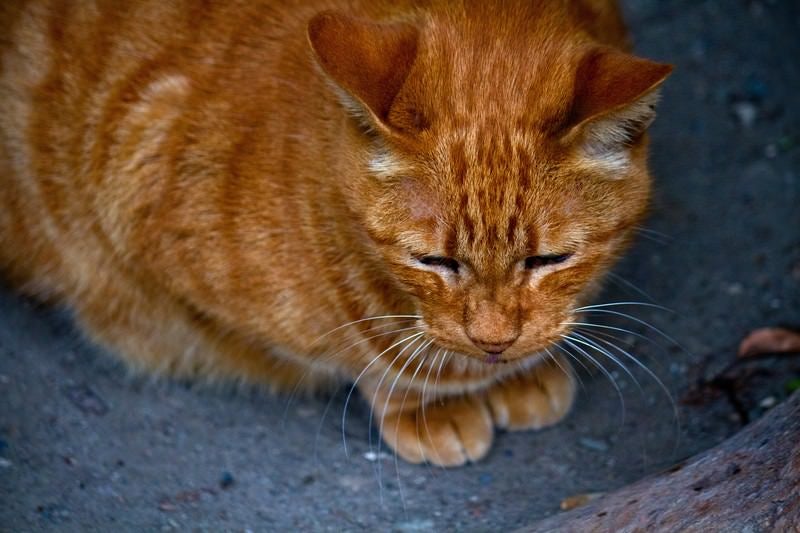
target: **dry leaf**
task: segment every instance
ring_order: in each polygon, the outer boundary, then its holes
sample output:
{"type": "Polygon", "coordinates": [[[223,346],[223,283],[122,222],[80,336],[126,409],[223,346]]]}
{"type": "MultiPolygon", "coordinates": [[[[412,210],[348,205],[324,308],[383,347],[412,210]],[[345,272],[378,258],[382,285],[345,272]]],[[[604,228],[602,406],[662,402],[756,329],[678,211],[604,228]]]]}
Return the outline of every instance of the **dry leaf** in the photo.
{"type": "Polygon", "coordinates": [[[753,331],[744,338],[740,344],[738,352],[738,358],[746,358],[771,353],[791,353],[796,352],[800,353],[800,333],[783,328],[776,328],[762,328],[753,331]]]}
{"type": "Polygon", "coordinates": [[[591,501],[605,494],[601,492],[595,492],[593,493],[587,493],[577,494],[566,498],[561,501],[560,506],[561,510],[566,511],[585,505],[591,501]]]}

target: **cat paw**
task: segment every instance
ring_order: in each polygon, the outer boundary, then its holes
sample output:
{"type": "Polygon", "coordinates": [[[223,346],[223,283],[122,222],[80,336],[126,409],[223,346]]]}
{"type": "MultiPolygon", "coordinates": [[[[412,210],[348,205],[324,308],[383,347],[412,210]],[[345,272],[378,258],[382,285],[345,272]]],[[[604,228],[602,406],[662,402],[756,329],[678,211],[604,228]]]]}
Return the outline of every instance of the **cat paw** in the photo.
{"type": "Polygon", "coordinates": [[[386,415],[382,423],[382,438],[403,459],[412,463],[426,462],[440,466],[457,466],[476,461],[485,456],[491,446],[493,438],[493,424],[491,412],[484,398],[479,396],[465,396],[436,401],[410,411],[403,411],[386,415]]]}
{"type": "Polygon", "coordinates": [[[514,430],[538,429],[554,424],[559,421],[567,414],[573,403],[576,387],[570,364],[561,358],[557,364],[551,361],[544,362],[525,373],[511,377],[491,387],[485,394],[496,426],[503,429],[514,430]]]}

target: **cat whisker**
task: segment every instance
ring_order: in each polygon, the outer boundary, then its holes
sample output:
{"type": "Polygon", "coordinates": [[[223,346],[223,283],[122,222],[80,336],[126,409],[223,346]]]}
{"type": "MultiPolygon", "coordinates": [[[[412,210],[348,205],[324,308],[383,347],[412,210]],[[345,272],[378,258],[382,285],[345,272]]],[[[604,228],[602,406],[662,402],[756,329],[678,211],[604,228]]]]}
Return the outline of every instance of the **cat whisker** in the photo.
{"type": "Polygon", "coordinates": [[[356,324],[374,320],[380,320],[396,318],[408,319],[409,321],[422,319],[422,315],[382,315],[380,316],[372,316],[348,322],[332,329],[313,340],[310,346],[314,346],[324,338],[340,330],[356,324]]]}
{"type": "MultiPolygon", "coordinates": [[[[383,435],[384,422],[388,408],[389,402],[400,377],[409,365],[425,347],[429,346],[432,340],[425,341],[423,337],[423,342],[418,346],[406,360],[396,374],[393,380],[385,399],[382,411],[379,425],[379,435],[383,435]]],[[[374,409],[378,393],[385,378],[398,358],[395,358],[387,367],[376,387],[370,407],[369,422],[370,429],[373,423],[374,409]]],[[[379,459],[376,464],[380,492],[382,501],[382,463],[379,459]]],[[[380,459],[382,446],[382,439],[379,437],[377,448],[377,455],[380,459]]],[[[402,351],[398,356],[402,355],[402,351]]]]}
{"type": "Polygon", "coordinates": [[[579,364],[583,368],[589,373],[588,367],[577,357],[575,355],[568,351],[562,346],[557,343],[552,345],[553,347],[558,349],[566,355],[572,360],[579,364]]]}
{"type": "MultiPolygon", "coordinates": [[[[624,339],[619,336],[602,330],[600,331],[584,329],[583,327],[577,327],[574,331],[579,331],[594,338],[601,337],[619,344],[631,346],[629,339],[624,339]]],[[[661,351],[665,351],[666,347],[655,340],[641,334],[640,337],[661,351]]]]}
{"type": "Polygon", "coordinates": [[[613,272],[608,272],[607,275],[611,280],[623,286],[624,286],[638,294],[655,303],[655,299],[646,292],[621,276],[613,272]]]}
{"type": "Polygon", "coordinates": [[[321,362],[329,360],[357,346],[365,343],[373,339],[412,330],[423,330],[424,326],[412,326],[398,329],[369,336],[361,339],[327,356],[322,360],[317,360],[314,362],[321,362]]]}
{"type": "Polygon", "coordinates": [[[593,357],[579,346],[573,343],[571,339],[564,335],[561,335],[565,343],[567,344],[584,356],[598,368],[609,380],[615,389],[620,400],[622,411],[621,420],[621,424],[624,425],[626,418],[626,413],[627,411],[626,406],[622,392],[616,380],[608,370],[593,357]]]}
{"type": "MultiPolygon", "coordinates": [[[[315,464],[318,464],[318,454],[319,440],[321,435],[325,420],[330,409],[334,402],[336,395],[332,393],[326,404],[317,427],[314,444],[314,460],[315,464]]],[[[286,411],[283,416],[286,417],[286,411]]],[[[338,394],[338,388],[337,391],[338,394]]]]}
{"type": "Polygon", "coordinates": [[[439,348],[435,353],[430,364],[428,367],[428,371],[426,375],[425,379],[423,383],[422,393],[422,404],[426,403],[426,392],[432,372],[437,363],[442,352],[442,348],[439,348]]]}
{"type": "Polygon", "coordinates": [[[616,364],[630,377],[642,394],[645,394],[638,380],[630,371],[625,364],[616,357],[608,350],[599,345],[592,339],[583,335],[577,331],[573,331],[569,336],[572,341],[593,349],[611,360],[616,364]]]}
{"type": "Polygon", "coordinates": [[[651,240],[651,241],[661,245],[667,245],[671,243],[674,239],[673,237],[662,232],[648,228],[640,226],[635,226],[634,230],[638,234],[644,238],[651,240]]]}
{"type": "MultiPolygon", "coordinates": [[[[404,494],[402,488],[402,483],[400,478],[398,456],[397,452],[395,450],[394,459],[397,482],[403,508],[406,509],[404,494]]],[[[427,351],[420,356],[420,361],[410,379],[411,384],[414,380],[422,367],[427,360],[429,354],[427,351]]],[[[409,385],[406,389],[400,408],[399,412],[403,412],[411,388],[409,385]]],[[[395,435],[399,434],[400,416],[398,418],[395,429],[395,435]]],[[[423,349],[428,349],[434,341],[430,339],[423,349]]],[[[397,379],[396,377],[395,382],[396,384],[397,379]]],[[[417,437],[419,436],[417,431],[417,437]]]]}
{"type": "MultiPolygon", "coordinates": [[[[384,402],[383,413],[387,412],[390,399],[399,380],[405,370],[410,364],[422,351],[430,346],[434,341],[430,340],[417,347],[415,350],[408,358],[396,375],[389,389],[388,393],[384,402]]],[[[409,391],[411,387],[407,387],[399,412],[402,412],[409,391]]],[[[421,367],[421,363],[424,363],[425,358],[421,356],[421,361],[409,382],[412,382],[421,367]]],[[[383,416],[382,418],[379,427],[381,435],[383,432],[383,416]]]]}
{"type": "MultiPolygon", "coordinates": [[[[420,340],[424,341],[424,337],[421,339],[417,338],[401,349],[398,353],[387,366],[384,371],[374,390],[373,395],[369,404],[370,406],[368,421],[369,434],[368,441],[369,449],[371,453],[373,449],[373,438],[372,434],[374,410],[377,400],[377,396],[381,386],[389,371],[400,358],[405,351],[420,340]]],[[[382,433],[379,432],[378,450],[376,454],[377,460],[375,467],[376,476],[378,481],[379,489],[379,499],[383,504],[383,489],[381,473],[382,469],[381,460],[381,445],[382,433]]],[[[418,352],[418,347],[412,355],[418,352]]],[[[410,357],[406,362],[411,359],[410,357]]]]}
{"type": "Polygon", "coordinates": [[[634,331],[619,327],[606,325],[607,324],[598,324],[586,322],[563,322],[562,325],[603,329],[604,330],[608,329],[609,330],[618,331],[647,341],[653,343],[654,341],[645,335],[634,331]]]}
{"type": "Polygon", "coordinates": [[[611,310],[598,308],[582,312],[600,313],[609,314],[626,318],[645,326],[658,334],[675,346],[679,348],[687,354],[689,353],[679,342],[655,326],[646,321],[633,316],[629,314],[611,310]]]}
{"type": "MultiPolygon", "coordinates": [[[[420,337],[425,334],[423,332],[419,332],[408,336],[394,343],[376,356],[365,366],[356,378],[349,391],[344,404],[342,418],[342,426],[343,444],[346,457],[349,457],[346,441],[345,432],[347,409],[353,393],[360,379],[364,376],[371,366],[390,350],[405,343],[414,343],[420,337]]],[[[400,352],[396,358],[402,354],[404,350],[408,348],[408,344],[400,351],[400,352]]]]}
{"type": "Polygon", "coordinates": [[[659,245],[660,246],[668,246],[674,242],[675,238],[671,236],[656,230],[639,226],[633,228],[637,236],[659,245]]]}
{"type": "MultiPolygon", "coordinates": [[[[428,435],[430,434],[429,426],[428,426],[426,414],[426,407],[427,403],[426,392],[427,388],[433,369],[436,365],[437,360],[442,353],[442,348],[439,348],[434,356],[433,360],[429,366],[423,385],[421,395],[421,401],[420,405],[421,417],[423,421],[423,426],[428,435]]],[[[415,420],[416,426],[416,429],[420,454],[424,456],[421,444],[420,445],[421,440],[419,437],[419,417],[415,420]]],[[[441,359],[445,359],[443,355],[441,359]]]]}
{"type": "Polygon", "coordinates": [[[633,355],[623,348],[603,339],[595,337],[590,332],[584,332],[584,334],[594,337],[598,341],[614,349],[632,361],[651,377],[658,385],[665,394],[670,402],[676,422],[679,422],[679,414],[676,403],[672,395],[669,390],[660,378],[646,365],[633,355]]]}
{"type": "MultiPolygon", "coordinates": [[[[324,410],[317,428],[315,439],[314,452],[315,462],[317,459],[318,443],[324,422],[336,396],[332,395],[328,401],[324,410]]],[[[395,330],[377,335],[372,336],[364,340],[367,340],[381,336],[408,330],[415,329],[417,328],[404,328],[399,330],[395,330]]],[[[287,415],[288,408],[288,403],[284,414],[284,420],[287,415]]],[[[386,325],[379,326],[369,329],[379,329],[382,327],[386,327],[386,325]]],[[[292,393],[293,395],[296,390],[296,386],[292,393]]],[[[342,429],[344,437],[344,425],[342,429]]],[[[342,352],[340,350],[337,354],[342,352]]],[[[352,393],[352,388],[350,392],[352,393]]]]}
{"type": "Polygon", "coordinates": [[[579,312],[602,309],[609,307],[626,306],[640,306],[658,309],[667,312],[673,313],[674,311],[666,307],[654,303],[633,301],[619,301],[617,302],[612,302],[590,305],[573,309],[573,312],[579,312]]]}
{"type": "Polygon", "coordinates": [[[373,391],[373,395],[369,403],[370,407],[368,421],[368,427],[370,428],[369,437],[369,450],[372,451],[373,447],[372,433],[371,429],[373,425],[374,408],[377,402],[377,396],[384,381],[389,372],[394,365],[402,356],[405,351],[412,347],[419,341],[425,342],[424,338],[417,338],[410,342],[400,350],[397,354],[389,363],[384,370],[373,391]]]}
{"type": "Polygon", "coordinates": [[[444,354],[440,362],[434,382],[434,388],[437,388],[439,383],[443,368],[445,364],[452,354],[452,352],[448,350],[445,350],[444,354]]]}
{"type": "MultiPolygon", "coordinates": [[[[663,350],[665,348],[649,337],[627,329],[608,325],[579,322],[564,323],[578,328],[571,333],[592,344],[600,352],[610,356],[610,349],[615,351],[641,368],[658,386],[668,399],[676,425],[676,447],[680,440],[680,417],[676,402],[668,388],[655,372],[654,372],[638,358],[618,344],[621,340],[617,337],[604,331],[589,331],[589,329],[595,329],[616,331],[640,338],[654,345],[663,350]],[[606,345],[608,349],[602,348],[599,343],[606,345]],[[608,341],[609,338],[616,342],[608,341]]],[[[627,314],[610,311],[609,313],[625,317],[641,323],[654,330],[673,344],[686,351],[683,347],[670,337],[651,325],[627,314]]],[[[639,382],[634,380],[643,396],[644,392],[639,382]]],[[[626,367],[626,373],[632,374],[626,367]]],[[[602,312],[600,309],[594,312],[602,312]]],[[[574,337],[573,341],[578,341],[574,337]]]]}
{"type": "MultiPolygon", "coordinates": [[[[416,329],[423,329],[423,326],[411,326],[413,327],[402,328],[374,335],[364,338],[341,349],[332,354],[325,355],[324,357],[318,358],[310,362],[298,381],[293,387],[287,398],[283,419],[285,420],[292,403],[306,378],[321,365],[329,361],[338,355],[348,350],[373,339],[385,336],[392,335],[416,329]]],[[[367,331],[374,329],[378,329],[389,326],[388,325],[378,326],[367,331]]]]}
{"type": "MultiPolygon", "coordinates": [[[[629,340],[605,331],[592,331],[593,336],[599,336],[618,342],[626,344],[630,344],[629,340]]],[[[585,329],[581,327],[576,327],[571,331],[578,331],[586,333],[590,330],[585,329]]]]}
{"type": "MultiPolygon", "coordinates": [[[[570,372],[563,366],[561,364],[557,357],[550,351],[548,347],[544,347],[544,351],[548,359],[553,361],[565,375],[570,375],[570,372]]],[[[577,379],[581,387],[581,389],[585,390],[585,386],[580,377],[577,373],[573,373],[577,379]]],[[[581,361],[581,366],[585,367],[581,361]]]]}
{"type": "MultiPolygon", "coordinates": [[[[666,347],[655,339],[637,332],[624,328],[602,324],[583,322],[565,322],[561,325],[573,326],[587,334],[590,330],[595,335],[599,335],[611,339],[617,343],[627,343],[628,341],[617,336],[607,332],[607,330],[623,333],[642,340],[652,345],[662,351],[666,351],[666,347]]],[[[679,345],[677,347],[687,353],[685,348],[679,345]]]]}
{"type": "MultiPolygon", "coordinates": [[[[590,373],[589,369],[580,358],[574,358],[575,362],[588,373],[590,373]]],[[[559,347],[557,346],[559,345],[555,344],[552,346],[559,347]]],[[[550,353],[549,350],[548,353],[550,353]]]]}

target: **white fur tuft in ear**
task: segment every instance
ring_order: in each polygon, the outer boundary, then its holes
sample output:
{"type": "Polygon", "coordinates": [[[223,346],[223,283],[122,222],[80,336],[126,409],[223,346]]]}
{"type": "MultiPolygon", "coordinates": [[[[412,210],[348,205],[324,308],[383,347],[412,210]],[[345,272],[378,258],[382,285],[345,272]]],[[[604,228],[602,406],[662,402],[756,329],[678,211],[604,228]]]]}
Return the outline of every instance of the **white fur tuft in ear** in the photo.
{"type": "Polygon", "coordinates": [[[644,133],[655,118],[655,110],[660,94],[659,90],[655,89],[638,100],[619,110],[594,120],[584,125],[583,137],[581,143],[581,149],[583,157],[587,163],[600,166],[614,172],[624,172],[630,164],[630,150],[632,146],[644,133]]]}
{"type": "Polygon", "coordinates": [[[569,142],[577,141],[576,148],[581,154],[582,163],[624,173],[631,165],[631,152],[655,116],[655,107],[659,94],[658,89],[672,70],[672,66],[636,57],[611,48],[599,46],[589,49],[579,62],[575,76],[575,93],[568,122],[571,127],[566,136],[569,142]]]}
{"type": "Polygon", "coordinates": [[[397,177],[407,172],[408,168],[385,147],[380,147],[373,152],[367,164],[369,171],[379,178],[386,179],[397,177]]]}

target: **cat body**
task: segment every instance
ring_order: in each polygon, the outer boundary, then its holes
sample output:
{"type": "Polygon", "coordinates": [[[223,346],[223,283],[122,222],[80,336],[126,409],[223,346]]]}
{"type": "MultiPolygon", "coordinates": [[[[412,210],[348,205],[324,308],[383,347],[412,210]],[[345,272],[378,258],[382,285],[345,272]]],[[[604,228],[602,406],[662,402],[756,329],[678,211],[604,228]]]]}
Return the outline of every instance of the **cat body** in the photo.
{"type": "Polygon", "coordinates": [[[204,2],[200,1],[52,2],[4,2],[0,19],[0,270],[20,291],[70,306],[87,334],[138,369],[175,376],[265,384],[277,390],[320,387],[353,379],[372,404],[386,441],[408,460],[453,465],[483,457],[491,443],[493,427],[528,428],[552,424],[569,410],[574,388],[568,362],[550,347],[622,248],[646,207],[649,191],[644,130],[651,119],[656,90],[670,68],[624,54],[625,34],[615,4],[603,1],[466,3],[327,2],[204,2]]]}

